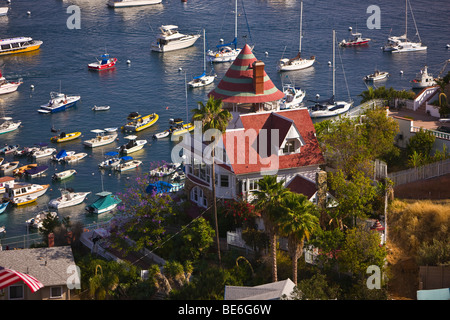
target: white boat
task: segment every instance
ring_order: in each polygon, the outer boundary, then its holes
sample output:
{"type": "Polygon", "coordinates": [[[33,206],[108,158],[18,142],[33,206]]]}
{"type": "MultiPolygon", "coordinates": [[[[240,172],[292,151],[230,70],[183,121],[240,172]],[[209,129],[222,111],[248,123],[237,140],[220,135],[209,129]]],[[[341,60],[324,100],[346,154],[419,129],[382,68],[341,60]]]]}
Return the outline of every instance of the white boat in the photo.
{"type": "Polygon", "coordinates": [[[114,142],[118,135],[117,132],[113,132],[110,134],[105,134],[106,130],[97,129],[93,129],[95,130],[91,130],[91,132],[96,133],[96,137],[93,138],[85,141],[83,141],[83,144],[88,147],[93,148],[109,144],[114,142]]]}
{"type": "Polygon", "coordinates": [[[116,166],[112,169],[121,172],[133,169],[139,167],[142,163],[143,162],[139,160],[135,160],[131,157],[127,156],[121,158],[121,162],[116,166]]]}
{"type": "Polygon", "coordinates": [[[5,226],[1,226],[3,227],[0,227],[0,233],[6,233],[6,230],[5,226]]]}
{"type": "Polygon", "coordinates": [[[405,35],[399,36],[389,37],[387,44],[383,47],[383,51],[394,53],[408,52],[417,51],[422,51],[427,50],[427,46],[423,45],[420,37],[418,29],[416,24],[411,6],[408,0],[405,0],[405,35]],[[408,24],[408,3],[416,31],[415,33],[418,37],[419,42],[413,42],[409,40],[407,36],[408,24]]]}
{"type": "Polygon", "coordinates": [[[27,52],[39,49],[43,42],[39,40],[34,40],[30,37],[15,37],[17,38],[0,39],[0,55],[14,54],[19,53],[27,52]]]}
{"type": "Polygon", "coordinates": [[[436,85],[437,84],[435,80],[432,75],[433,74],[428,73],[428,70],[426,65],[416,76],[411,82],[412,86],[412,88],[424,88],[436,85]]]}
{"type": "Polygon", "coordinates": [[[141,6],[159,4],[163,1],[161,0],[109,0],[108,3],[107,3],[109,7],[115,8],[128,7],[137,6],[141,6]]]}
{"type": "Polygon", "coordinates": [[[152,177],[162,177],[166,176],[171,175],[177,171],[181,166],[181,163],[168,163],[154,169],[149,172],[149,175],[152,177]]]}
{"type": "Polygon", "coordinates": [[[55,218],[58,216],[56,212],[50,211],[41,211],[33,217],[29,219],[25,222],[28,227],[30,227],[38,229],[43,227],[43,221],[49,216],[55,218]]]}
{"type": "Polygon", "coordinates": [[[87,153],[76,153],[76,154],[69,156],[65,157],[64,160],[68,164],[76,162],[86,157],[87,155],[87,153]]]}
{"type": "Polygon", "coordinates": [[[9,9],[9,7],[0,7],[0,16],[4,16],[8,14],[7,13],[9,9]]]}
{"type": "Polygon", "coordinates": [[[49,148],[45,147],[35,151],[31,154],[32,156],[32,157],[36,159],[45,157],[50,156],[57,151],[55,148],[49,148]]]}
{"type": "Polygon", "coordinates": [[[48,204],[50,208],[54,208],[59,209],[63,208],[77,205],[83,202],[85,199],[91,192],[74,192],[73,190],[69,189],[64,189],[60,188],[61,196],[55,199],[52,199],[48,204]]]}
{"type": "Polygon", "coordinates": [[[284,98],[280,101],[280,110],[296,108],[300,107],[306,95],[305,91],[300,88],[295,86],[291,84],[284,84],[283,87],[283,93],[285,94],[284,98]]]}
{"type": "Polygon", "coordinates": [[[161,132],[154,134],[153,137],[155,139],[160,139],[168,137],[171,133],[171,129],[166,129],[168,130],[165,130],[161,132]]]}
{"type": "Polygon", "coordinates": [[[82,98],[78,95],[67,95],[63,93],[59,92],[51,92],[50,94],[51,98],[46,105],[42,105],[38,111],[40,113],[47,114],[51,113],[60,112],[72,107],[76,105],[76,103],[82,98]]]}
{"type": "Polygon", "coordinates": [[[0,154],[5,154],[5,155],[9,154],[13,154],[14,153],[18,150],[19,146],[20,145],[4,145],[6,146],[0,149],[0,154]]]}
{"type": "Polygon", "coordinates": [[[106,158],[104,161],[100,162],[98,166],[99,166],[100,169],[111,169],[120,164],[121,161],[119,157],[118,158],[119,153],[114,151],[112,151],[105,154],[106,158]]]}
{"type": "Polygon", "coordinates": [[[49,184],[43,185],[27,183],[17,182],[14,185],[6,187],[6,191],[4,197],[10,200],[14,204],[18,205],[22,202],[26,202],[30,200],[32,201],[46,193],[50,185],[49,184]]]}
{"type": "Polygon", "coordinates": [[[218,63],[229,62],[234,61],[241,51],[243,49],[237,47],[237,41],[238,33],[237,26],[238,28],[237,19],[238,15],[237,8],[237,0],[235,0],[235,33],[233,41],[229,43],[225,44],[220,44],[216,46],[217,50],[208,50],[206,54],[206,58],[208,62],[218,63]]]}
{"type": "Polygon", "coordinates": [[[12,118],[10,117],[4,117],[0,119],[4,120],[5,121],[1,124],[0,125],[0,134],[2,134],[10,132],[16,130],[21,125],[21,121],[12,121],[12,118]]]}
{"type": "Polygon", "coordinates": [[[61,172],[54,173],[52,177],[53,180],[63,180],[68,178],[72,176],[77,173],[77,171],[73,169],[69,169],[61,172]]]}
{"type": "Polygon", "coordinates": [[[138,136],[132,135],[128,135],[123,138],[129,140],[129,142],[117,148],[121,153],[128,154],[141,150],[147,142],[147,140],[136,140],[138,136]]]}
{"type": "Polygon", "coordinates": [[[25,170],[25,174],[26,176],[31,178],[35,177],[40,176],[45,173],[48,169],[48,166],[44,165],[40,166],[38,166],[25,170]]]}
{"type": "Polygon", "coordinates": [[[199,37],[200,39],[200,34],[183,34],[178,31],[178,26],[174,25],[162,25],[160,28],[161,33],[157,35],[156,39],[151,45],[151,50],[158,52],[165,52],[182,49],[192,46],[196,42],[199,37]]]}
{"type": "Polygon", "coordinates": [[[352,32],[352,28],[350,27],[349,29],[351,37],[353,37],[347,40],[344,39],[338,44],[343,47],[352,47],[357,46],[366,45],[372,40],[369,38],[363,38],[361,33],[358,32],[354,33],[352,32]]]}
{"type": "Polygon", "coordinates": [[[309,106],[308,108],[311,118],[316,118],[331,117],[339,115],[348,112],[352,105],[354,101],[336,101],[335,98],[335,49],[336,45],[335,38],[335,30],[333,30],[333,60],[332,64],[333,72],[333,94],[331,98],[327,100],[321,101],[313,101],[316,103],[312,106],[309,106]]]}
{"type": "Polygon", "coordinates": [[[106,111],[110,109],[110,106],[99,106],[93,105],[95,106],[91,109],[94,111],[106,111]]]}
{"type": "Polygon", "coordinates": [[[315,60],[315,56],[312,56],[308,59],[301,57],[302,45],[302,27],[303,5],[303,1],[301,1],[300,27],[299,48],[298,53],[296,57],[290,59],[286,58],[283,58],[278,61],[277,67],[278,71],[291,71],[304,69],[310,67],[314,64],[315,60]]]}
{"type": "Polygon", "coordinates": [[[383,71],[375,70],[373,74],[366,75],[363,79],[365,80],[363,81],[377,81],[385,79],[389,76],[389,73],[385,71],[383,71]]]}
{"type": "Polygon", "coordinates": [[[13,82],[7,81],[5,77],[2,74],[0,70],[0,95],[10,93],[16,91],[21,84],[23,83],[22,79],[17,80],[19,81],[13,82]]]}
{"type": "Polygon", "coordinates": [[[7,175],[12,172],[18,167],[19,163],[18,161],[12,161],[14,162],[9,162],[1,164],[0,167],[0,173],[4,174],[2,175],[7,175]]]}
{"type": "Polygon", "coordinates": [[[206,86],[213,83],[216,77],[216,75],[207,75],[206,72],[206,51],[205,53],[206,48],[205,41],[206,41],[205,30],[203,30],[203,43],[204,47],[203,64],[203,73],[199,76],[194,77],[188,84],[191,88],[194,88],[206,86]]]}
{"type": "Polygon", "coordinates": [[[64,150],[60,150],[57,154],[52,155],[51,160],[59,162],[63,162],[64,161],[66,157],[74,155],[77,152],[73,151],[67,151],[63,149],[64,150]]]}

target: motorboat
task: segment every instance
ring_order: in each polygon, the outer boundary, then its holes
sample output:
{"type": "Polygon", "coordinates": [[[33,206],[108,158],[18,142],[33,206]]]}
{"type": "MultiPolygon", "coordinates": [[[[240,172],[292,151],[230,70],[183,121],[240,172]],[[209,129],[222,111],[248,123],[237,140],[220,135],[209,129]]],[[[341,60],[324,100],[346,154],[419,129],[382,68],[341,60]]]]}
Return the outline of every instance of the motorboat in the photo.
{"type": "Polygon", "coordinates": [[[164,181],[161,180],[154,183],[150,183],[146,188],[146,192],[151,194],[152,193],[158,194],[165,193],[172,193],[177,192],[183,189],[184,187],[184,183],[179,183],[177,182],[171,183],[164,181]]]}
{"type": "Polygon", "coordinates": [[[9,9],[9,7],[0,7],[0,16],[4,16],[8,14],[7,13],[9,9]]]}
{"type": "Polygon", "coordinates": [[[306,95],[305,91],[303,90],[299,87],[297,87],[292,84],[284,84],[283,87],[284,98],[280,101],[280,110],[296,108],[300,107],[306,95]]]}
{"type": "Polygon", "coordinates": [[[108,133],[112,133],[117,132],[118,128],[116,127],[112,127],[108,128],[104,128],[104,131],[108,133]]]}
{"type": "Polygon", "coordinates": [[[35,151],[31,154],[32,157],[36,159],[50,156],[57,151],[56,148],[54,148],[44,147],[39,150],[35,151]]]}
{"type": "Polygon", "coordinates": [[[371,40],[370,38],[363,38],[361,33],[358,32],[354,33],[352,32],[352,28],[349,29],[351,37],[351,38],[347,40],[343,39],[339,44],[340,46],[345,47],[352,47],[357,46],[368,45],[371,40]]]}
{"type": "Polygon", "coordinates": [[[119,153],[115,151],[112,151],[105,154],[106,159],[100,163],[98,165],[100,169],[111,169],[120,164],[121,161],[119,157],[118,158],[119,153]]]}
{"type": "Polygon", "coordinates": [[[172,182],[178,182],[178,183],[185,180],[186,178],[186,176],[184,172],[180,170],[176,170],[170,177],[169,180],[172,182]]]}
{"type": "Polygon", "coordinates": [[[34,152],[40,149],[39,147],[25,147],[21,149],[16,149],[18,150],[14,151],[14,156],[20,157],[25,156],[29,156],[34,152]]]}
{"type": "Polygon", "coordinates": [[[169,122],[171,126],[169,130],[170,130],[170,133],[174,136],[182,135],[189,132],[193,131],[195,127],[195,124],[191,123],[184,123],[182,119],[178,118],[174,119],[170,119],[169,122]]]}
{"type": "Polygon", "coordinates": [[[9,204],[9,201],[1,203],[0,204],[0,214],[2,214],[7,208],[9,204]]]}
{"type": "Polygon", "coordinates": [[[50,139],[52,142],[59,143],[70,141],[78,138],[81,136],[81,132],[75,132],[69,133],[61,132],[59,135],[55,136],[54,136],[50,139]]]}
{"type": "Polygon", "coordinates": [[[416,76],[411,82],[413,88],[419,89],[428,87],[433,86],[437,84],[435,80],[432,75],[433,74],[428,73],[428,70],[426,65],[416,76]]]}
{"type": "Polygon", "coordinates": [[[2,163],[4,164],[0,165],[0,173],[2,173],[4,175],[8,175],[8,174],[13,172],[13,170],[17,168],[19,164],[19,161],[11,161],[13,162],[2,163]]]}
{"type": "Polygon", "coordinates": [[[19,147],[19,145],[7,145],[0,149],[0,154],[2,154],[6,155],[14,153],[19,147]]]}
{"type": "Polygon", "coordinates": [[[77,173],[77,171],[73,169],[69,169],[61,172],[54,173],[52,177],[53,180],[63,180],[67,179],[71,177],[75,174],[77,173]]]}
{"type": "Polygon", "coordinates": [[[108,3],[107,3],[109,7],[116,8],[128,7],[137,6],[141,6],[159,4],[163,1],[161,0],[109,0],[108,3]]]}
{"type": "Polygon", "coordinates": [[[17,168],[13,170],[13,176],[20,176],[24,175],[26,170],[32,169],[37,167],[39,165],[37,164],[28,164],[17,168]]]}
{"type": "Polygon", "coordinates": [[[142,116],[137,112],[132,112],[127,116],[127,120],[133,120],[138,118],[142,116]]]}
{"type": "Polygon", "coordinates": [[[0,95],[3,94],[12,93],[10,92],[15,92],[18,88],[23,82],[22,79],[18,79],[20,80],[14,82],[8,81],[6,79],[2,74],[0,70],[0,95]]]}
{"type": "Polygon", "coordinates": [[[177,171],[181,166],[181,163],[169,163],[162,165],[150,171],[149,174],[150,177],[163,177],[171,175],[177,171]]]}
{"type": "Polygon", "coordinates": [[[90,205],[86,207],[86,209],[89,213],[93,213],[98,214],[105,213],[111,211],[116,208],[119,203],[121,203],[121,200],[110,192],[106,191],[102,191],[102,192],[95,194],[99,197],[98,198],[95,202],[90,205]]]}
{"type": "Polygon", "coordinates": [[[15,198],[12,200],[11,201],[12,204],[16,206],[22,206],[36,202],[37,198],[36,196],[29,195],[24,197],[19,198],[15,198]]]}
{"type": "Polygon", "coordinates": [[[54,208],[59,209],[63,208],[77,205],[82,203],[85,199],[91,192],[75,192],[71,189],[64,189],[60,188],[61,196],[55,199],[52,199],[48,204],[50,208],[54,208]]]}
{"type": "Polygon", "coordinates": [[[46,165],[42,165],[40,166],[36,166],[36,167],[25,170],[25,174],[26,176],[31,178],[35,177],[40,176],[45,173],[48,169],[49,167],[46,165]]]}
{"type": "Polygon", "coordinates": [[[160,139],[168,137],[171,133],[171,129],[167,129],[163,131],[155,134],[153,135],[153,139],[160,139]]]}
{"type": "Polygon", "coordinates": [[[133,135],[129,135],[124,137],[124,139],[128,139],[130,141],[129,142],[117,148],[119,152],[124,154],[128,154],[141,150],[147,142],[147,140],[136,140],[138,136],[133,135]]]}
{"type": "Polygon", "coordinates": [[[64,150],[60,150],[57,154],[52,155],[51,160],[55,161],[60,162],[64,161],[66,157],[74,155],[77,152],[73,151],[67,151],[63,149],[64,150]]]}
{"type": "Polygon", "coordinates": [[[158,52],[165,52],[182,49],[193,46],[196,41],[200,38],[200,34],[183,34],[178,31],[178,26],[174,25],[162,25],[160,28],[160,34],[158,34],[155,41],[151,45],[151,50],[158,52]]]}
{"type": "Polygon", "coordinates": [[[88,69],[91,70],[100,71],[109,69],[115,67],[115,66],[117,62],[117,58],[109,57],[111,56],[107,53],[106,53],[102,55],[101,56],[99,60],[98,58],[96,62],[90,63],[88,65],[88,69]]]}
{"type": "Polygon", "coordinates": [[[38,213],[33,217],[29,219],[25,222],[28,228],[29,227],[38,229],[43,227],[43,221],[47,218],[49,217],[56,218],[58,217],[57,212],[46,210],[45,210],[38,213]]]}
{"type": "Polygon", "coordinates": [[[0,55],[14,54],[32,51],[39,49],[43,42],[39,40],[34,40],[30,37],[15,37],[17,38],[0,39],[0,55]]]}
{"type": "Polygon", "coordinates": [[[6,187],[6,191],[4,197],[10,200],[14,204],[19,204],[39,197],[46,193],[50,185],[48,184],[43,185],[27,183],[15,182],[14,185],[6,187]]]}
{"type": "Polygon", "coordinates": [[[0,124],[0,134],[2,134],[10,132],[15,130],[18,129],[21,124],[21,121],[12,121],[12,118],[10,117],[3,117],[2,120],[4,120],[5,121],[0,124]]]}
{"type": "Polygon", "coordinates": [[[385,79],[389,76],[389,73],[385,71],[383,71],[375,70],[374,73],[367,75],[363,78],[363,80],[368,82],[371,81],[377,81],[385,79]]]}
{"type": "Polygon", "coordinates": [[[146,116],[140,117],[132,120],[122,127],[124,131],[133,132],[138,132],[147,128],[148,128],[157,122],[159,118],[159,114],[153,113],[146,116]]]}
{"type": "Polygon", "coordinates": [[[68,164],[76,162],[84,158],[89,154],[85,153],[76,153],[76,154],[69,156],[68,156],[64,158],[64,162],[68,163],[68,164]]]}
{"type": "Polygon", "coordinates": [[[60,112],[75,106],[77,102],[82,98],[78,95],[67,95],[63,93],[57,92],[51,92],[50,94],[51,98],[46,105],[42,105],[38,111],[40,113],[46,114],[60,112]]]}
{"type": "Polygon", "coordinates": [[[207,75],[206,72],[206,54],[205,49],[206,51],[205,40],[206,42],[205,30],[203,30],[203,42],[204,46],[203,65],[203,72],[201,75],[194,77],[193,78],[188,84],[191,88],[194,88],[206,86],[213,83],[216,77],[216,75],[207,75]]]}
{"type": "Polygon", "coordinates": [[[95,130],[91,130],[91,132],[96,133],[96,137],[90,139],[85,141],[83,141],[83,144],[88,147],[93,148],[109,144],[114,142],[118,135],[117,132],[113,132],[110,134],[105,134],[106,130],[97,129],[93,129],[95,130]]]}
{"type": "Polygon", "coordinates": [[[291,71],[304,69],[310,67],[314,64],[315,60],[315,56],[311,56],[310,58],[301,58],[302,44],[302,40],[303,36],[302,29],[303,4],[301,0],[300,28],[299,47],[298,54],[293,58],[289,59],[287,58],[283,58],[278,61],[277,67],[278,71],[291,71]]]}
{"type": "Polygon", "coordinates": [[[111,108],[110,107],[109,105],[102,106],[99,106],[93,105],[95,106],[91,109],[94,111],[107,111],[111,108]]]}
{"type": "Polygon", "coordinates": [[[139,160],[135,160],[131,157],[129,156],[125,156],[120,158],[121,160],[121,162],[117,165],[113,167],[113,171],[114,170],[121,172],[133,169],[139,167],[142,163],[143,162],[139,160]]]}

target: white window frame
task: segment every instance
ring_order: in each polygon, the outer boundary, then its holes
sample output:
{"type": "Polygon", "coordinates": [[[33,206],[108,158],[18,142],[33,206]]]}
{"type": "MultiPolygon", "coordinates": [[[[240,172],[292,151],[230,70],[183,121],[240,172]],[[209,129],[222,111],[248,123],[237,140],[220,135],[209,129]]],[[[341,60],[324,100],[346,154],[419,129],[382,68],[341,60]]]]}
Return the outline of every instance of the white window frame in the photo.
{"type": "Polygon", "coordinates": [[[50,287],[50,298],[54,298],[52,299],[58,298],[62,298],[63,294],[63,290],[62,286],[54,286],[50,287]],[[60,290],[60,295],[58,296],[53,296],[53,294],[52,290],[56,288],[59,288],[60,290]]]}
{"type": "Polygon", "coordinates": [[[8,296],[9,300],[21,300],[25,299],[24,285],[22,284],[15,284],[8,287],[8,296]],[[22,297],[20,298],[11,298],[11,291],[9,290],[14,287],[21,287],[22,291],[22,297]]]}

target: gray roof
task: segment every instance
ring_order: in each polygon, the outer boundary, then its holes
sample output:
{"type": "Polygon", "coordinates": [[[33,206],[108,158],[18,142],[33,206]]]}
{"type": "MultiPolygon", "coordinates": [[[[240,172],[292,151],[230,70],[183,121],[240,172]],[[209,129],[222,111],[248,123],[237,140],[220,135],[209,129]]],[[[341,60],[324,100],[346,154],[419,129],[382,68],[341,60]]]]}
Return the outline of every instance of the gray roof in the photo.
{"type": "Polygon", "coordinates": [[[68,273],[68,267],[75,264],[71,248],[70,246],[61,246],[59,247],[53,247],[12,250],[8,250],[0,251],[0,267],[3,267],[31,275],[44,284],[44,286],[65,285],[69,276],[74,272],[68,273]]]}
{"type": "Polygon", "coordinates": [[[234,286],[225,286],[225,300],[279,300],[284,294],[288,299],[294,289],[295,285],[289,278],[285,280],[276,282],[252,287],[234,286]]]}

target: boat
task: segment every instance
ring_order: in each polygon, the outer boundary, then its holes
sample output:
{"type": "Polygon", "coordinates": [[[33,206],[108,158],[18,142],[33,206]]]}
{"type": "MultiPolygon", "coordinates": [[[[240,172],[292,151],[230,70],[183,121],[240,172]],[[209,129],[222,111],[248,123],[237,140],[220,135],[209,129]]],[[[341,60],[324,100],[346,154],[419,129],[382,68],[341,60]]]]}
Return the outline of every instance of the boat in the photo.
{"type": "Polygon", "coordinates": [[[121,161],[119,157],[116,157],[120,154],[118,152],[112,151],[105,154],[106,158],[104,161],[100,162],[98,166],[99,166],[100,169],[111,169],[120,164],[121,161]]]}
{"type": "Polygon", "coordinates": [[[352,32],[352,28],[349,28],[350,34],[352,38],[351,38],[347,40],[344,39],[338,44],[342,47],[350,47],[357,46],[368,45],[371,40],[370,38],[364,38],[362,37],[362,33],[357,32],[355,33],[352,32]]]}
{"type": "Polygon", "coordinates": [[[43,185],[19,182],[15,182],[13,186],[6,186],[6,191],[4,197],[9,200],[14,204],[19,205],[29,201],[34,199],[35,201],[39,197],[46,193],[50,185],[48,184],[43,185]]]}
{"type": "Polygon", "coordinates": [[[3,173],[1,174],[6,175],[13,172],[13,170],[17,168],[19,164],[19,162],[18,161],[14,161],[12,162],[4,163],[1,165],[0,166],[0,173],[3,173]]]}
{"type": "Polygon", "coordinates": [[[428,87],[433,86],[437,84],[435,80],[432,75],[433,74],[428,73],[428,69],[426,65],[416,76],[411,82],[412,86],[412,88],[416,88],[419,89],[428,87]]]}
{"type": "Polygon", "coordinates": [[[5,121],[1,123],[3,124],[0,124],[0,134],[2,134],[10,132],[15,130],[18,129],[21,124],[21,121],[12,121],[12,118],[10,117],[4,117],[0,119],[4,120],[5,121]]]}
{"type": "Polygon", "coordinates": [[[50,95],[51,99],[49,101],[46,105],[42,105],[38,111],[40,113],[46,114],[60,112],[75,106],[76,104],[81,98],[79,95],[69,95],[59,92],[51,92],[50,95]]]}
{"type": "Polygon", "coordinates": [[[14,153],[19,147],[19,145],[6,145],[6,146],[0,149],[0,154],[4,154],[6,155],[14,153]]]}
{"type": "Polygon", "coordinates": [[[169,179],[172,183],[176,182],[180,182],[185,180],[186,178],[186,176],[184,172],[180,170],[177,170],[171,175],[169,179]]]}
{"type": "Polygon", "coordinates": [[[46,218],[50,216],[50,217],[54,218],[58,217],[57,212],[49,211],[50,210],[46,210],[38,213],[33,217],[27,220],[26,220],[25,224],[26,222],[27,227],[30,227],[38,229],[43,227],[43,222],[46,218]]]}
{"type": "Polygon", "coordinates": [[[163,131],[155,134],[153,135],[153,139],[160,139],[168,137],[171,133],[171,129],[167,129],[163,131]]]}
{"type": "Polygon", "coordinates": [[[59,143],[70,141],[78,138],[81,136],[81,132],[75,132],[69,133],[61,132],[61,134],[54,136],[50,139],[52,142],[59,143]]]}
{"type": "Polygon", "coordinates": [[[109,128],[104,128],[104,131],[108,133],[112,133],[117,132],[118,128],[116,127],[113,127],[109,128]]]}
{"type": "Polygon", "coordinates": [[[127,120],[133,120],[138,118],[142,116],[137,112],[132,112],[127,116],[127,120]]]}
{"type": "Polygon", "coordinates": [[[30,169],[35,168],[39,165],[37,164],[27,164],[27,165],[19,167],[13,170],[13,175],[16,176],[21,176],[25,174],[25,171],[30,169]]]}
{"type": "Polygon", "coordinates": [[[67,179],[77,173],[77,171],[73,169],[69,169],[61,172],[54,173],[52,177],[53,180],[62,180],[67,179]]]}
{"type": "Polygon", "coordinates": [[[171,175],[177,171],[181,166],[181,163],[168,163],[154,169],[149,172],[149,176],[152,177],[163,177],[171,175]]]}
{"type": "Polygon", "coordinates": [[[57,154],[52,155],[51,160],[55,161],[60,162],[64,161],[66,157],[74,155],[77,152],[73,151],[67,151],[63,149],[64,150],[60,150],[57,154]]]}
{"type": "Polygon", "coordinates": [[[85,199],[91,192],[75,192],[71,189],[65,189],[61,188],[60,191],[61,192],[61,196],[55,199],[53,199],[49,202],[48,206],[51,208],[59,209],[63,208],[77,205],[83,202],[85,199]]]}
{"type": "Polygon", "coordinates": [[[9,201],[1,203],[0,204],[0,214],[2,214],[7,208],[9,204],[9,201]]]}
{"type": "Polygon", "coordinates": [[[39,150],[32,152],[31,156],[36,159],[45,157],[50,156],[57,151],[56,148],[52,148],[44,147],[39,150]]]}
{"type": "Polygon", "coordinates": [[[133,169],[139,167],[142,163],[143,162],[139,160],[135,160],[131,157],[129,156],[125,156],[120,158],[120,163],[112,168],[114,170],[121,172],[133,169]]]}
{"type": "Polygon", "coordinates": [[[159,114],[153,113],[146,116],[140,117],[132,120],[122,127],[124,131],[134,132],[138,132],[147,128],[148,128],[157,122],[159,118],[159,114]]]}
{"type": "Polygon", "coordinates": [[[170,183],[165,181],[161,181],[161,180],[154,183],[151,183],[147,186],[145,191],[148,193],[153,193],[157,194],[164,193],[172,193],[177,192],[183,189],[184,187],[184,183],[177,183],[179,182],[170,183]]]}
{"type": "Polygon", "coordinates": [[[316,118],[331,117],[339,115],[348,112],[352,105],[354,101],[336,101],[335,98],[335,49],[336,45],[335,36],[335,30],[333,30],[333,60],[332,64],[333,72],[333,93],[332,97],[326,100],[318,101],[313,101],[314,105],[308,107],[309,115],[310,113],[311,118],[316,118]]]}
{"type": "Polygon", "coordinates": [[[7,13],[9,9],[9,7],[0,7],[0,16],[4,16],[8,14],[7,13]]]}
{"type": "Polygon", "coordinates": [[[205,34],[205,30],[203,30],[203,42],[204,46],[203,65],[203,73],[199,76],[193,77],[193,79],[187,84],[192,88],[194,88],[206,86],[213,83],[216,77],[216,75],[207,75],[206,72],[206,54],[205,50],[206,46],[205,43],[206,39],[205,34]]]}
{"type": "Polygon", "coordinates": [[[109,144],[114,142],[117,137],[117,132],[114,132],[110,134],[105,134],[105,130],[97,129],[93,129],[95,130],[91,130],[91,132],[96,133],[96,137],[93,138],[85,141],[83,141],[83,144],[88,147],[93,148],[109,144]]]}
{"type": "Polygon", "coordinates": [[[174,136],[181,135],[190,132],[195,129],[195,124],[191,123],[187,123],[185,124],[182,119],[178,118],[174,119],[170,119],[169,121],[170,127],[170,133],[174,136]]]}
{"type": "Polygon", "coordinates": [[[408,52],[417,51],[423,51],[427,50],[427,46],[423,45],[420,37],[418,29],[416,24],[411,6],[408,0],[405,0],[405,34],[401,36],[388,37],[388,40],[385,46],[382,47],[384,51],[394,53],[408,52]],[[413,42],[409,40],[407,36],[408,24],[408,3],[410,10],[416,30],[415,33],[418,37],[419,42],[413,42]]]}
{"type": "Polygon", "coordinates": [[[122,201],[116,196],[115,196],[110,192],[106,191],[102,191],[102,192],[96,194],[99,198],[93,203],[85,208],[90,213],[92,213],[99,214],[108,212],[116,208],[116,206],[122,201]]]}
{"type": "Polygon", "coordinates": [[[374,73],[367,75],[362,79],[365,81],[377,81],[385,79],[389,76],[389,73],[385,71],[383,71],[375,70],[374,73]]]}
{"type": "Polygon", "coordinates": [[[0,70],[0,95],[3,94],[12,93],[10,92],[15,92],[18,88],[23,82],[22,79],[17,80],[19,81],[13,82],[7,81],[5,77],[2,74],[0,70]]]}
{"type": "Polygon", "coordinates": [[[280,110],[296,108],[300,107],[303,101],[306,94],[304,90],[301,89],[301,88],[289,83],[290,84],[283,84],[283,92],[285,96],[284,97],[280,102],[280,110]]]}
{"type": "Polygon", "coordinates": [[[12,204],[16,206],[21,206],[29,204],[36,202],[37,198],[37,197],[29,195],[21,198],[15,198],[12,200],[11,201],[12,204]]]}
{"type": "Polygon", "coordinates": [[[129,142],[117,148],[121,153],[128,154],[135,152],[142,149],[147,142],[147,140],[136,140],[138,136],[133,135],[129,135],[124,137],[124,139],[128,139],[130,141],[129,142]]]}
{"type": "Polygon", "coordinates": [[[117,58],[112,58],[108,53],[104,53],[106,54],[101,55],[99,60],[98,58],[96,62],[90,63],[88,65],[88,69],[91,70],[100,71],[109,69],[115,67],[115,66],[117,62],[117,58]]]}
{"type": "Polygon", "coordinates": [[[158,52],[165,52],[177,50],[186,48],[194,45],[198,38],[200,38],[200,34],[183,34],[178,31],[178,26],[174,25],[162,25],[160,28],[160,34],[158,34],[155,41],[151,45],[151,50],[158,52]]]}
{"type": "Polygon", "coordinates": [[[95,106],[91,109],[94,111],[106,111],[110,109],[110,106],[99,106],[93,105],[95,106]]]}
{"type": "Polygon", "coordinates": [[[300,25],[299,48],[298,55],[293,58],[289,59],[287,58],[283,58],[278,61],[277,67],[278,71],[291,71],[304,69],[310,67],[314,64],[315,60],[315,56],[312,56],[308,59],[301,57],[302,45],[302,40],[303,36],[302,31],[302,27],[303,5],[303,1],[301,1],[300,25]]]}
{"type": "Polygon", "coordinates": [[[40,166],[36,166],[36,167],[25,170],[25,174],[26,176],[31,178],[35,177],[40,176],[45,173],[48,169],[48,166],[46,165],[42,165],[40,166]]]}
{"type": "Polygon", "coordinates": [[[16,38],[0,39],[0,55],[14,54],[32,51],[39,49],[43,42],[39,40],[34,40],[30,37],[14,37],[16,38]]]}
{"type": "Polygon", "coordinates": [[[76,162],[84,158],[89,154],[85,153],[76,153],[76,154],[69,156],[68,156],[64,158],[64,162],[68,163],[68,164],[76,162]]]}
{"type": "Polygon", "coordinates": [[[159,4],[163,1],[161,0],[109,0],[108,3],[107,3],[109,7],[115,8],[128,7],[137,6],[141,6],[159,4]]]}

